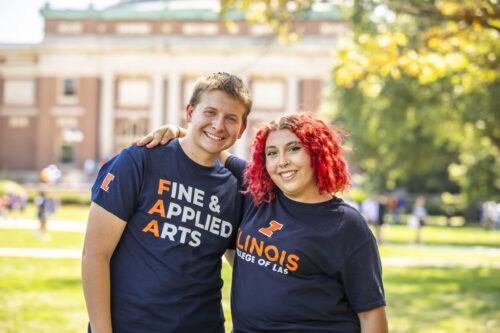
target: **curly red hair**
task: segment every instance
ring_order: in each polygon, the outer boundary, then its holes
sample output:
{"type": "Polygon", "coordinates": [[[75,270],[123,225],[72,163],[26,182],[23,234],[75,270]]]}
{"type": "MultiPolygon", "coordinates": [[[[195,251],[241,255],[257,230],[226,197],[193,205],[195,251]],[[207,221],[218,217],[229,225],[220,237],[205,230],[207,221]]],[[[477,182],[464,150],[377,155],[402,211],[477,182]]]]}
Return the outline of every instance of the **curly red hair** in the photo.
{"type": "Polygon", "coordinates": [[[305,113],[298,113],[283,116],[264,125],[258,130],[251,144],[252,157],[246,168],[244,176],[247,187],[245,193],[251,193],[255,205],[259,205],[263,202],[271,202],[274,198],[274,190],[276,186],[266,170],[265,147],[268,135],[272,131],[287,129],[293,132],[299,139],[310,155],[311,165],[316,175],[316,181],[320,194],[342,192],[351,186],[347,164],[343,158],[341,142],[345,133],[336,127],[326,125],[323,121],[305,113]]]}

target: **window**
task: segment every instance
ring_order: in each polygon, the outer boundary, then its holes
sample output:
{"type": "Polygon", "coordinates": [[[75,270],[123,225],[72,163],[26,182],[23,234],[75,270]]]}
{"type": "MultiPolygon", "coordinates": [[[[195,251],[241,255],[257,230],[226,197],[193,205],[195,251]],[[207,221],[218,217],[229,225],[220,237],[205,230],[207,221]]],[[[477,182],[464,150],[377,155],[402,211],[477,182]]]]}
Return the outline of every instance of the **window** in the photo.
{"type": "Polygon", "coordinates": [[[118,106],[126,108],[145,108],[149,107],[150,101],[150,84],[149,80],[145,79],[120,79],[118,82],[118,106]]]}
{"type": "Polygon", "coordinates": [[[75,96],[76,94],[76,84],[75,79],[67,78],[63,80],[63,95],[68,97],[71,96],[75,96]]]}
{"type": "Polygon", "coordinates": [[[117,153],[123,149],[129,147],[131,142],[142,136],[146,135],[148,132],[148,119],[138,119],[134,120],[128,119],[117,119],[117,125],[115,129],[116,136],[116,140],[115,151],[117,153]]]}
{"type": "Polygon", "coordinates": [[[67,77],[59,80],[57,100],[59,104],[78,104],[78,84],[77,79],[67,77]]]}
{"type": "Polygon", "coordinates": [[[29,118],[20,116],[21,117],[10,117],[9,120],[9,127],[12,128],[24,128],[28,126],[29,124],[29,118]]]}
{"type": "Polygon", "coordinates": [[[75,152],[74,151],[75,149],[74,144],[69,143],[65,143],[61,145],[60,156],[60,162],[64,164],[70,164],[74,163],[74,156],[75,152]]]}
{"type": "Polygon", "coordinates": [[[252,81],[252,88],[253,105],[255,108],[280,110],[285,108],[285,91],[284,82],[280,80],[274,79],[258,79],[252,81]]]}
{"type": "Polygon", "coordinates": [[[7,79],[4,84],[4,94],[3,99],[5,105],[12,105],[33,106],[36,101],[36,87],[34,79],[7,79]]]}

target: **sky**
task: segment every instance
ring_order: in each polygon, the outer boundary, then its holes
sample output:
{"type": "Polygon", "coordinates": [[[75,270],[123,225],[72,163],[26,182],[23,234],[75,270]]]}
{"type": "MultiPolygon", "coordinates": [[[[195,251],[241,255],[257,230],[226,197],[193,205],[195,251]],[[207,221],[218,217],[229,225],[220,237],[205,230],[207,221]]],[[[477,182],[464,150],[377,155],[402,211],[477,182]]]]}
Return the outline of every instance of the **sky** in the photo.
{"type": "Polygon", "coordinates": [[[0,43],[15,44],[28,44],[41,42],[43,37],[43,20],[39,10],[48,2],[51,8],[62,9],[82,9],[87,8],[89,4],[93,3],[95,9],[101,9],[119,2],[119,0],[26,0],[0,0],[0,43]]]}

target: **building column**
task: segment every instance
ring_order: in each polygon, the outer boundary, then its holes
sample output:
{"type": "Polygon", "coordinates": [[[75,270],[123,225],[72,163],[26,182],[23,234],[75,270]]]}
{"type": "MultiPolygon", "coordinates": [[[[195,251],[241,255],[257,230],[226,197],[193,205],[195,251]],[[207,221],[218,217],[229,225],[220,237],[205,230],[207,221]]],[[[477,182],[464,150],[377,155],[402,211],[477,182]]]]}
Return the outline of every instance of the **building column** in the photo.
{"type": "Polygon", "coordinates": [[[181,94],[181,81],[179,73],[172,73],[168,75],[168,91],[167,120],[167,124],[180,125],[180,121],[181,101],[180,102],[181,94]]]}
{"type": "Polygon", "coordinates": [[[150,110],[149,125],[149,132],[157,128],[163,124],[163,116],[162,118],[163,112],[163,88],[164,90],[163,81],[163,74],[154,74],[152,77],[152,93],[153,91],[152,98],[153,96],[152,102],[152,106],[150,110]]]}
{"type": "Polygon", "coordinates": [[[296,75],[288,75],[286,79],[287,89],[287,94],[286,113],[294,113],[298,111],[299,107],[299,81],[296,75]]]}
{"type": "MultiPolygon", "coordinates": [[[[249,119],[247,119],[247,128],[240,139],[237,140],[234,146],[233,150],[235,155],[241,158],[248,159],[249,153],[248,154],[248,149],[250,142],[250,138],[248,133],[250,133],[249,125],[248,123],[249,119]]],[[[244,84],[251,93],[251,87],[249,86],[250,80],[249,76],[245,75],[244,76],[240,76],[240,77],[244,84]]],[[[250,115],[252,114],[250,111],[250,115]]]]}
{"type": "Polygon", "coordinates": [[[99,125],[99,159],[102,160],[109,158],[114,154],[114,82],[114,75],[111,73],[106,73],[101,76],[100,106],[99,125]]]}

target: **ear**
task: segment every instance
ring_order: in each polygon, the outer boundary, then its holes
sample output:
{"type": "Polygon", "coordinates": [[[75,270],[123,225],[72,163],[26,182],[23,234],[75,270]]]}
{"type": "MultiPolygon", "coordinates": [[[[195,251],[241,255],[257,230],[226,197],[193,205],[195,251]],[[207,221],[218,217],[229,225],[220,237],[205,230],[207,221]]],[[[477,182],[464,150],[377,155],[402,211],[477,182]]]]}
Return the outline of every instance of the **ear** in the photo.
{"type": "Polygon", "coordinates": [[[244,132],[247,126],[246,122],[245,124],[242,124],[242,126],[240,130],[240,132],[238,138],[239,139],[240,139],[244,132]]]}
{"type": "Polygon", "coordinates": [[[191,122],[192,118],[192,114],[194,110],[195,109],[191,106],[193,105],[188,104],[186,108],[186,122],[191,122]]]}

